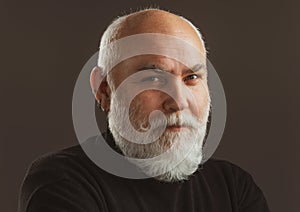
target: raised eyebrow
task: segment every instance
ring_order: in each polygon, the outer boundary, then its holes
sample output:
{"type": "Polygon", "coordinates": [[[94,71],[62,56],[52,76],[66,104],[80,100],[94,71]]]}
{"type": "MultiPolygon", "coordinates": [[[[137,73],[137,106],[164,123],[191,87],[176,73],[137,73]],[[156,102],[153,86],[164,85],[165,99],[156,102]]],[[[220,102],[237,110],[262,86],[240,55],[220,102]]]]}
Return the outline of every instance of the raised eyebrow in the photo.
{"type": "Polygon", "coordinates": [[[150,70],[158,73],[162,73],[166,70],[164,70],[159,67],[155,65],[146,65],[148,66],[143,66],[143,67],[138,69],[137,71],[141,71],[150,70]]]}
{"type": "Polygon", "coordinates": [[[193,73],[197,73],[201,71],[205,70],[205,66],[202,62],[201,64],[197,64],[195,65],[191,68],[184,71],[183,70],[183,75],[186,74],[193,73]]]}
{"type": "MultiPolygon", "coordinates": [[[[205,70],[205,65],[202,63],[200,63],[195,65],[189,69],[183,71],[182,73],[183,75],[191,73],[195,73],[205,70]]],[[[156,72],[157,73],[162,73],[166,71],[167,70],[165,70],[154,64],[152,65],[148,65],[144,66],[136,71],[140,71],[149,70],[156,72]]]]}

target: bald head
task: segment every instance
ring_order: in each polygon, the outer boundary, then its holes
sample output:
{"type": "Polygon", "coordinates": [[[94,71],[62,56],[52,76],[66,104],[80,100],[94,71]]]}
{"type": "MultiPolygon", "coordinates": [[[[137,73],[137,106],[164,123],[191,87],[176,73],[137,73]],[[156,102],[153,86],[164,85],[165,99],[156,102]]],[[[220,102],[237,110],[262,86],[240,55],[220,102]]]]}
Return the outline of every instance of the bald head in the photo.
{"type": "MultiPolygon", "coordinates": [[[[110,91],[114,91],[118,85],[125,77],[130,75],[129,70],[136,70],[132,67],[132,61],[135,59],[140,62],[141,57],[136,58],[134,53],[131,59],[127,58],[120,59],[121,55],[130,55],[132,52],[128,49],[140,51],[138,55],[143,55],[142,52],[146,55],[152,53],[145,53],[154,46],[156,55],[169,55],[173,50],[177,49],[176,55],[170,56],[174,59],[179,56],[184,56],[183,61],[191,60],[200,53],[205,64],[206,52],[205,46],[200,32],[198,30],[192,23],[183,17],[173,14],[169,12],[157,9],[146,9],[123,16],[119,17],[110,24],[103,34],[100,44],[100,48],[98,62],[98,66],[94,68],[91,74],[91,86],[98,102],[99,102],[101,98],[99,86],[101,85],[100,76],[105,74],[109,89],[106,93],[110,94],[110,91]],[[159,39],[154,39],[155,35],[149,40],[138,44],[137,40],[126,41],[131,38],[136,39],[136,35],[146,35],[153,32],[156,35],[166,35],[164,36],[160,36],[159,39]],[[190,55],[192,51],[187,50],[190,45],[198,53],[190,55]],[[116,45],[109,45],[113,43],[115,44],[122,40],[121,43],[127,45],[127,47],[116,45]],[[180,40],[180,45],[178,45],[178,40],[180,40]],[[166,40],[165,36],[170,37],[166,40]],[[187,41],[189,45],[185,45],[187,41]],[[113,49],[112,46],[117,48],[113,49]],[[169,49],[170,51],[166,53],[169,49]]],[[[157,60],[152,64],[160,61],[157,60]]],[[[150,59],[147,63],[151,63],[150,59]]]]}
{"type": "Polygon", "coordinates": [[[184,18],[180,16],[173,14],[169,12],[157,9],[146,9],[138,12],[132,13],[128,15],[117,18],[107,29],[104,33],[101,39],[100,49],[111,42],[118,39],[132,35],[136,34],[147,33],[159,33],[163,34],[170,35],[177,37],[188,42],[200,51],[205,56],[206,52],[205,46],[201,34],[197,29],[191,22],[184,18]]]}

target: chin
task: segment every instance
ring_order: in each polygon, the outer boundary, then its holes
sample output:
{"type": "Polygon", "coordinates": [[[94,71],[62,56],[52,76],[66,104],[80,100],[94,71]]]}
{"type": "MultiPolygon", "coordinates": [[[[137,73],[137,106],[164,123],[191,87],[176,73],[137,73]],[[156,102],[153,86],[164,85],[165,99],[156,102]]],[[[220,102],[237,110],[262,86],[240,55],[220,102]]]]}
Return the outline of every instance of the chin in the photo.
{"type": "Polygon", "coordinates": [[[148,176],[164,182],[174,182],[186,180],[197,170],[202,160],[202,149],[203,141],[206,131],[206,126],[202,126],[193,131],[171,132],[166,132],[157,140],[148,144],[139,144],[131,142],[123,138],[113,126],[109,126],[115,140],[116,144],[122,152],[128,161],[136,165],[139,169],[142,172],[148,176]]]}

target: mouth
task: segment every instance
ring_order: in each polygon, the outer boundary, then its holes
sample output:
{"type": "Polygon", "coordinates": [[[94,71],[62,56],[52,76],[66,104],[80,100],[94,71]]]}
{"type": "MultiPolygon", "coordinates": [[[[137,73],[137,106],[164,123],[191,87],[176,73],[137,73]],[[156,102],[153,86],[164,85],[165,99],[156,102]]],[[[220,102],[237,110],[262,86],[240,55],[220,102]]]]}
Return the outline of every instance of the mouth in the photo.
{"type": "Polygon", "coordinates": [[[166,129],[166,130],[173,131],[179,131],[183,129],[187,128],[187,126],[181,125],[170,125],[172,126],[168,126],[166,129]]]}

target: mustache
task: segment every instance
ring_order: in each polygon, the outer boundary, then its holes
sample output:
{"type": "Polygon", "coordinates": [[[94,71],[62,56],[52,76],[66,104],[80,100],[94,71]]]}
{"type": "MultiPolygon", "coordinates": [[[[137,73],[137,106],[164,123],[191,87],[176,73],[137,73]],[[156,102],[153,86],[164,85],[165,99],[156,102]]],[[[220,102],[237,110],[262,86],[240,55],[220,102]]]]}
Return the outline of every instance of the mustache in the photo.
{"type": "Polygon", "coordinates": [[[156,116],[152,116],[148,122],[148,119],[143,121],[144,122],[140,124],[140,128],[143,130],[149,130],[150,128],[155,129],[159,129],[174,126],[191,128],[196,129],[204,125],[204,123],[202,123],[194,116],[190,114],[184,113],[179,113],[181,114],[175,113],[171,113],[173,114],[167,114],[156,116]]]}

